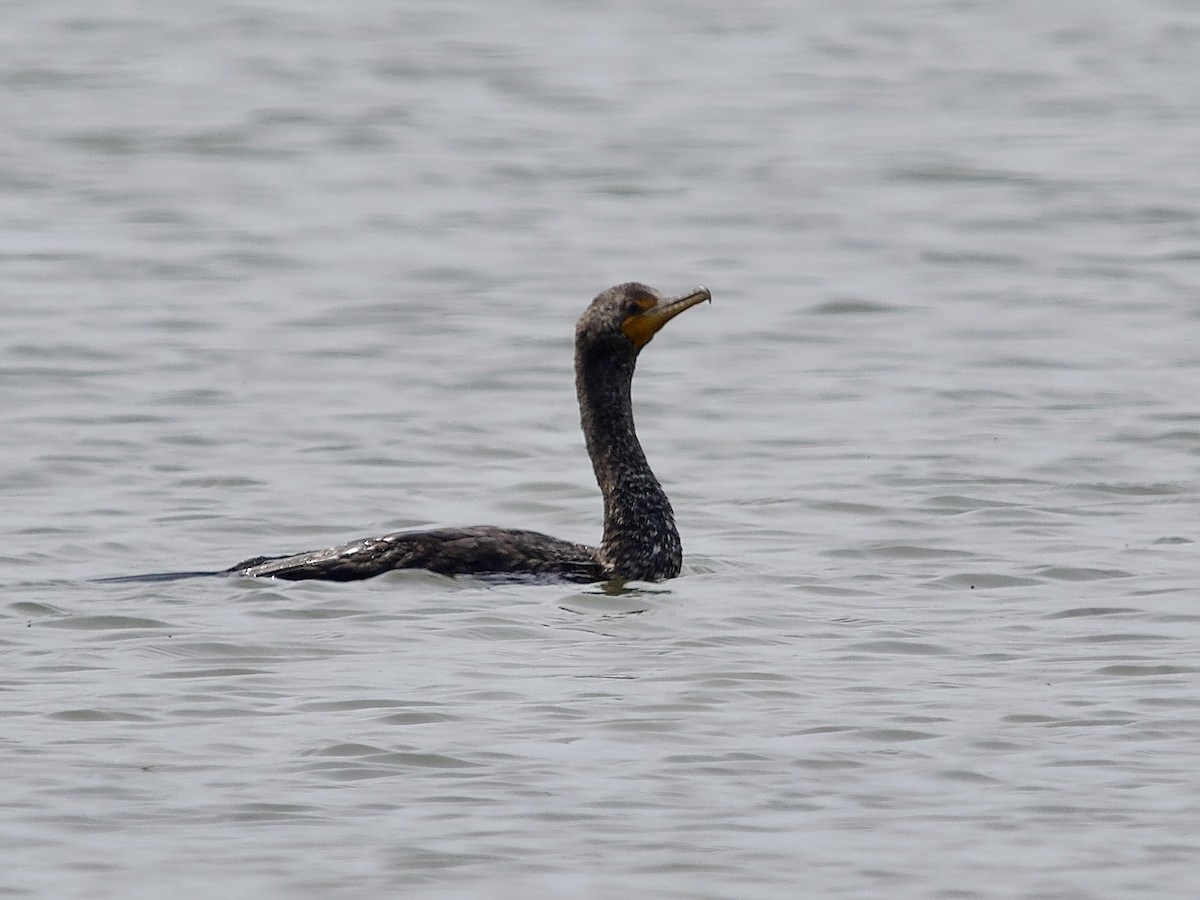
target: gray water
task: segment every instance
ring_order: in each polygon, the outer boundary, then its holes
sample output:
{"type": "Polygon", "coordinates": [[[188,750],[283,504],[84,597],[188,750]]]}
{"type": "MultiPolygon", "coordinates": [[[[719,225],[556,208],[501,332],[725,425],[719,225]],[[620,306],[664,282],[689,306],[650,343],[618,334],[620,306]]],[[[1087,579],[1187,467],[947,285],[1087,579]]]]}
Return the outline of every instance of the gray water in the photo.
{"type": "Polygon", "coordinates": [[[1188,0],[1071,3],[511,2],[20,3],[7,3],[0,38],[0,844],[0,896],[69,898],[582,897],[1194,898],[1200,891],[1200,626],[1196,546],[1200,495],[1200,7],[1188,0]],[[634,278],[671,292],[705,283],[716,299],[673,322],[643,355],[635,388],[641,439],[676,508],[687,554],[682,578],[617,594],[577,587],[490,585],[404,572],[353,585],[202,579],[164,584],[92,584],[98,576],[227,566],[248,555],[298,551],[409,526],[498,523],[594,543],[601,509],[578,429],[570,367],[573,320],[599,289],[634,278]]]}

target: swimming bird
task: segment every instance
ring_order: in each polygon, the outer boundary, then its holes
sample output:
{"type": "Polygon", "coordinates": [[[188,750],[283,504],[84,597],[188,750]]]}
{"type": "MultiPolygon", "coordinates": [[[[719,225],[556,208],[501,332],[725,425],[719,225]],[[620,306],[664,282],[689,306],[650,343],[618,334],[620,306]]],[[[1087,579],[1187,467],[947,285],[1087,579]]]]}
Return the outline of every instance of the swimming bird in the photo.
{"type": "Polygon", "coordinates": [[[638,355],[669,320],[712,296],[704,286],[669,300],[644,284],[633,282],[612,287],[596,296],[577,322],[575,333],[575,374],[582,429],[604,505],[603,537],[598,548],[561,540],[538,532],[483,526],[398,532],[310,552],[245,560],[219,574],[301,580],[349,581],[370,578],[395,569],[425,569],[439,574],[512,577],[579,582],[646,580],[659,581],[677,576],[681,571],[682,548],[671,505],[647,461],[635,431],[631,399],[631,384],[638,355]]]}

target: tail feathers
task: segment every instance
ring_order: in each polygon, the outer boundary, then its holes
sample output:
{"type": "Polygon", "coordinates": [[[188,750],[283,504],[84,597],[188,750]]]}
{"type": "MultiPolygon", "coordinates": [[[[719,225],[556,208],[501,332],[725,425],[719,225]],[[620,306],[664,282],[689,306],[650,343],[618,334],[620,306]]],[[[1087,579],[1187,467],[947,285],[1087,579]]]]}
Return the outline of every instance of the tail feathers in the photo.
{"type": "Polygon", "coordinates": [[[92,583],[145,583],[168,582],[193,578],[209,577],[226,574],[218,571],[186,571],[184,572],[169,572],[109,577],[92,579],[92,583]]]}

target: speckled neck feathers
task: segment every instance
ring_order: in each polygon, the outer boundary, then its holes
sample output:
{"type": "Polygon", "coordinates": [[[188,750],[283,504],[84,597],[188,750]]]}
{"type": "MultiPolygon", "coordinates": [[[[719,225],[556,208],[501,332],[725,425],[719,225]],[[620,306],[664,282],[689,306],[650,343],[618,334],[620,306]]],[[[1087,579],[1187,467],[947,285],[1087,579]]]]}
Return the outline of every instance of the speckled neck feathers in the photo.
{"type": "Polygon", "coordinates": [[[604,503],[604,527],[599,561],[614,578],[657,581],[678,576],[682,559],[681,543],[669,500],[650,468],[636,434],[631,405],[631,384],[637,352],[628,339],[618,332],[593,330],[586,313],[577,326],[575,367],[582,428],[604,503]]]}

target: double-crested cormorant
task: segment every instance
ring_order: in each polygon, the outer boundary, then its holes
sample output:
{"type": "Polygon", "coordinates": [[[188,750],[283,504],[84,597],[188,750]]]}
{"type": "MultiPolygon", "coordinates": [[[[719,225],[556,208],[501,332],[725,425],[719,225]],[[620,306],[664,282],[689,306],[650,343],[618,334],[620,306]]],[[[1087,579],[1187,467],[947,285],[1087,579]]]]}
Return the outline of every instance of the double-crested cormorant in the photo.
{"type": "Polygon", "coordinates": [[[250,558],[230,568],[225,574],[288,579],[360,580],[398,569],[424,569],[448,575],[525,576],[580,582],[611,580],[664,580],[680,574],[682,546],[668,498],[650,468],[636,435],[631,404],[631,382],[638,354],[666,322],[691,307],[712,297],[704,287],[670,300],[641,283],[625,283],[598,294],[577,322],[575,342],[576,386],[584,435],[604,504],[604,535],[599,548],[572,543],[535,532],[483,526],[400,532],[297,555],[250,558]]]}

